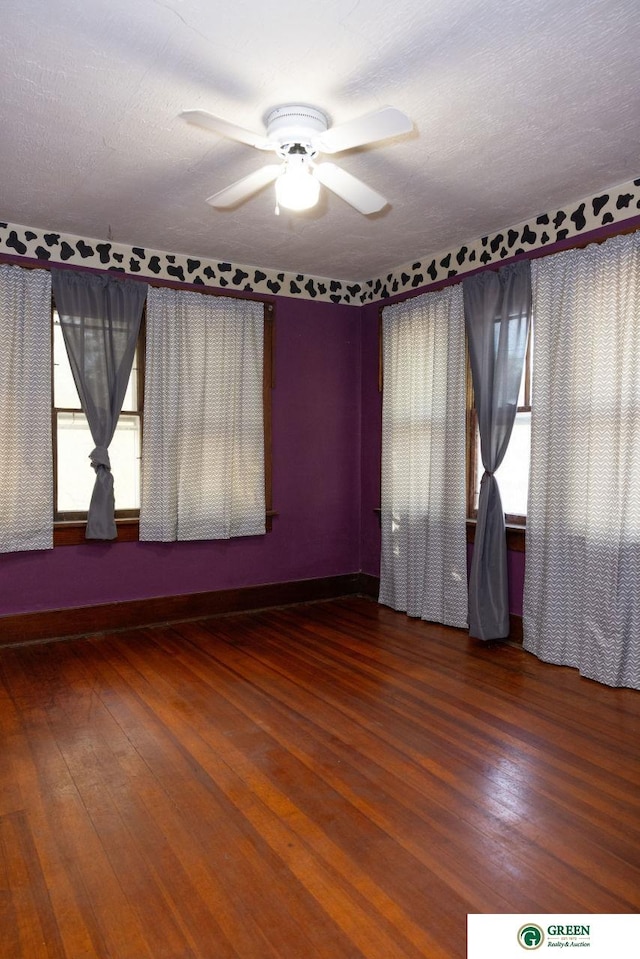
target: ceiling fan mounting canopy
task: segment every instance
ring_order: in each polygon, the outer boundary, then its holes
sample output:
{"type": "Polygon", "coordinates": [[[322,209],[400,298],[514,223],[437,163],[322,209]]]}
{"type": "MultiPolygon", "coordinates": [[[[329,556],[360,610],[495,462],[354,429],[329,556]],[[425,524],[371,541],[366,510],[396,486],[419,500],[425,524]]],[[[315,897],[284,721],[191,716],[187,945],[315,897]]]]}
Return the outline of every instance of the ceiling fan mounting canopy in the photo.
{"type": "Polygon", "coordinates": [[[270,111],[265,118],[267,133],[266,139],[270,142],[278,155],[284,158],[292,154],[304,154],[312,158],[319,152],[318,144],[320,136],[328,130],[328,118],[319,110],[312,107],[294,104],[278,107],[270,111]]]}
{"type": "MultiPolygon", "coordinates": [[[[319,153],[338,153],[410,132],[413,127],[412,121],[400,111],[392,107],[384,107],[336,126],[330,126],[328,118],[322,111],[309,105],[287,104],[272,109],[265,116],[266,133],[257,134],[221,117],[201,110],[185,110],[180,115],[186,121],[260,150],[274,151],[281,162],[266,165],[208,198],[207,202],[217,208],[225,209],[237,206],[277,179],[281,188],[277,195],[284,194],[282,179],[296,177],[309,198],[312,192],[317,196],[317,183],[310,189],[309,178],[313,178],[365,215],[381,211],[389,202],[383,196],[336,164],[327,162],[317,163],[315,159],[319,153]]],[[[303,206],[288,206],[292,209],[307,209],[312,203],[305,200],[303,206]]]]}

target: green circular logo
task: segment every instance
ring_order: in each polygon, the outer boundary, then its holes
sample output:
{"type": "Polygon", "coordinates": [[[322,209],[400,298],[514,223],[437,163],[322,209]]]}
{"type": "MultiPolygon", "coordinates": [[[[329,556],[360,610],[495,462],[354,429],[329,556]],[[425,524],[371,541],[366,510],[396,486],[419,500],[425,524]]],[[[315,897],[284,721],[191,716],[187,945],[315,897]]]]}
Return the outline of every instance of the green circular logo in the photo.
{"type": "Polygon", "coordinates": [[[527,923],[520,928],[517,935],[518,942],[521,947],[528,950],[533,950],[539,948],[542,944],[544,940],[544,932],[537,924],[531,923],[527,923]]]}

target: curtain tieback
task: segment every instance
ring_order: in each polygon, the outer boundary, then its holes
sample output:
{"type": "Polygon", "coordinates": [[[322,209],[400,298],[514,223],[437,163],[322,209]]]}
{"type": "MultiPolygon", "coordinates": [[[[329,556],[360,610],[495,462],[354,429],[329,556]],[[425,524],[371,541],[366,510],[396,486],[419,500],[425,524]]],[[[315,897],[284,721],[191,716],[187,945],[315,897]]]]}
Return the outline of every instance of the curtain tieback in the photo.
{"type": "Polygon", "coordinates": [[[99,468],[102,467],[110,471],[111,467],[108,451],[107,447],[101,446],[97,446],[91,453],[89,457],[91,461],[91,465],[97,473],[99,468]]]}

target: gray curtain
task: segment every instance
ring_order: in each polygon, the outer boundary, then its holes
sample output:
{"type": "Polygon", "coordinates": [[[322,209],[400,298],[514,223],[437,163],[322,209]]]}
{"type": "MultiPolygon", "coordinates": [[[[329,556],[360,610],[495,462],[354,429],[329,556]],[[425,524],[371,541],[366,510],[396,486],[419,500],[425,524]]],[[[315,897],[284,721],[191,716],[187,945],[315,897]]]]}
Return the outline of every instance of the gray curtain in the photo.
{"type": "Polygon", "coordinates": [[[91,465],[97,474],[87,517],[86,539],[112,540],[118,537],[114,516],[114,486],[108,451],[121,410],[132,366],[147,289],[142,283],[99,275],[52,269],[52,288],[66,347],[83,412],[86,416],[95,446],[90,455],[91,465]]]}
{"type": "Polygon", "coordinates": [[[531,285],[529,260],[492,271],[479,273],[463,282],[465,319],[481,445],[482,460],[485,471],[481,481],[475,539],[469,584],[469,617],[470,635],[483,640],[505,638],[509,632],[507,558],[504,515],[498,484],[494,474],[501,464],[508,446],[516,413],[531,314],[531,285]]]}

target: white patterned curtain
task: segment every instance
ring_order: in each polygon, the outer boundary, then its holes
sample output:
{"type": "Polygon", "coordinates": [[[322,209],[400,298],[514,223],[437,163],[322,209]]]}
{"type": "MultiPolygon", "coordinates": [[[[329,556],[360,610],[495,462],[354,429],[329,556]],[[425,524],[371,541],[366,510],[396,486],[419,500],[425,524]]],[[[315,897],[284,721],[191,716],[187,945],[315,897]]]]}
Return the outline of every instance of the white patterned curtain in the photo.
{"type": "Polygon", "coordinates": [[[585,676],[609,685],[640,688],[640,234],[613,238],[601,244],[532,261],[535,339],[531,458],[524,607],[524,647],[544,661],[576,667],[585,676]]]}
{"type": "Polygon", "coordinates": [[[53,547],[53,479],[51,425],[51,284],[49,271],[24,269],[17,266],[1,265],[0,270],[0,552],[45,549],[53,547]]]}
{"type": "Polygon", "coordinates": [[[263,351],[264,305],[252,301],[167,289],[150,288],[147,300],[147,333],[140,525],[140,539],[161,541],[219,539],[265,533],[263,397],[263,351]]]}
{"type": "Polygon", "coordinates": [[[381,508],[382,538],[380,602],[416,617],[457,627],[467,626],[466,505],[465,490],[465,403],[466,391],[463,295],[461,284],[386,307],[383,312],[383,368],[382,491],[381,508]]]}

